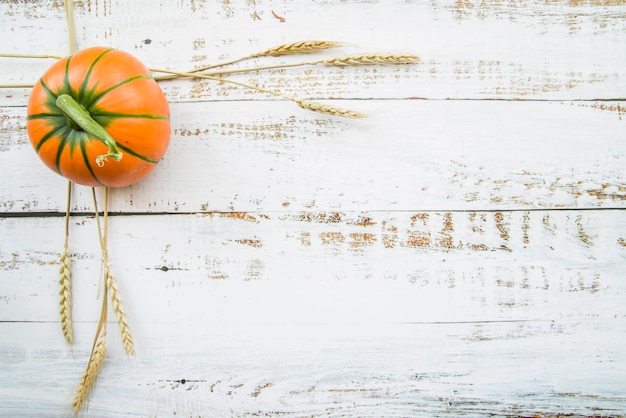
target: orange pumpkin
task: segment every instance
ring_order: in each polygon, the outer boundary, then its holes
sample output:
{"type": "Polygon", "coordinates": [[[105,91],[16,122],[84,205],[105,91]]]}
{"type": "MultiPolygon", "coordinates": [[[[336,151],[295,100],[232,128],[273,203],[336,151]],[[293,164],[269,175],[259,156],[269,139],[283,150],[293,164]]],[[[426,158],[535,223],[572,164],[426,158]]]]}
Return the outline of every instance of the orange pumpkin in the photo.
{"type": "Polygon", "coordinates": [[[145,66],[130,54],[105,47],[92,47],[57,61],[41,78],[33,88],[28,105],[27,129],[32,145],[43,162],[52,170],[72,181],[87,186],[123,187],[133,184],[145,177],[163,157],[169,144],[171,130],[168,103],[162,91],[145,66]]]}

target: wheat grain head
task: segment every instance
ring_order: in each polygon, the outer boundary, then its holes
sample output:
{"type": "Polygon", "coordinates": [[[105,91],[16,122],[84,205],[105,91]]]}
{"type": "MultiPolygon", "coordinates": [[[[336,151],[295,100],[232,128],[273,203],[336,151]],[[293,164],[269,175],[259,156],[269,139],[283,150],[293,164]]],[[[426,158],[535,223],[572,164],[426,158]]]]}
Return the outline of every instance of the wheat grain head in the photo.
{"type": "Polygon", "coordinates": [[[275,56],[301,54],[306,54],[315,52],[326,49],[338,47],[342,43],[327,41],[318,41],[315,40],[311,41],[302,41],[280,45],[251,55],[250,57],[275,56]]]}
{"type": "Polygon", "coordinates": [[[60,261],[59,294],[60,298],[59,302],[60,310],[61,324],[62,330],[67,342],[73,344],[72,313],[71,273],[71,261],[66,241],[66,243],[60,261]]]}
{"type": "Polygon", "coordinates": [[[88,364],[81,380],[73,402],[74,414],[76,416],[81,408],[81,407],[91,392],[97,376],[101,368],[105,358],[106,352],[105,340],[106,332],[103,332],[100,337],[98,342],[90,357],[88,364]]]}
{"type": "Polygon", "coordinates": [[[105,268],[105,281],[112,305],[114,311],[116,315],[124,349],[128,355],[133,355],[135,354],[133,340],[123,306],[119,291],[118,290],[115,278],[111,272],[108,264],[105,268]]]}
{"type": "Polygon", "coordinates": [[[362,55],[358,56],[353,56],[338,58],[332,58],[321,62],[322,64],[332,66],[347,66],[370,65],[397,65],[414,64],[419,61],[419,57],[415,55],[362,55]]]}
{"type": "Polygon", "coordinates": [[[363,118],[367,116],[359,112],[323,104],[315,101],[309,100],[294,100],[296,104],[302,108],[316,112],[328,114],[336,116],[351,118],[363,118]]]}

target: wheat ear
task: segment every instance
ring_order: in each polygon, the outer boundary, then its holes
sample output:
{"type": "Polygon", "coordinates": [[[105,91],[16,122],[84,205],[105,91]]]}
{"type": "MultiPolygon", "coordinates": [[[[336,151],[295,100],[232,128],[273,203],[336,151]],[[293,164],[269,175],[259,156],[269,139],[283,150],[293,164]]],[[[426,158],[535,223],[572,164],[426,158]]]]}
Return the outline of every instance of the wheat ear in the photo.
{"type": "Polygon", "coordinates": [[[367,116],[362,113],[355,111],[332,106],[323,104],[315,101],[309,100],[294,100],[296,104],[302,108],[316,112],[321,113],[329,114],[335,116],[350,118],[363,118],[367,116]]]}
{"type": "Polygon", "coordinates": [[[399,65],[414,64],[419,61],[419,57],[415,55],[362,55],[358,56],[353,56],[338,58],[332,58],[318,62],[321,64],[333,66],[348,66],[371,65],[399,65]]]}
{"type": "Polygon", "coordinates": [[[103,330],[95,347],[92,351],[88,364],[80,382],[73,403],[74,413],[75,417],[90,394],[92,390],[98,374],[103,364],[106,354],[106,344],[105,346],[106,329],[103,330]]]}
{"type": "Polygon", "coordinates": [[[91,392],[99,372],[103,364],[106,354],[106,347],[105,342],[107,330],[106,331],[107,321],[107,308],[108,304],[107,295],[107,286],[104,287],[100,317],[94,339],[91,352],[87,366],[79,384],[73,403],[74,415],[76,416],[84,403],[87,399],[91,392]]]}
{"type": "Polygon", "coordinates": [[[61,264],[59,284],[60,308],[60,313],[62,330],[66,340],[69,344],[73,344],[72,310],[71,276],[71,260],[69,256],[67,240],[66,239],[64,250],[60,259],[61,264]]]}
{"type": "Polygon", "coordinates": [[[274,56],[302,54],[307,54],[317,52],[321,50],[333,48],[341,46],[342,44],[338,42],[324,41],[314,40],[312,41],[302,41],[285,44],[270,48],[260,52],[249,55],[247,58],[253,58],[267,56],[274,56]]]}
{"type": "Polygon", "coordinates": [[[71,260],[68,247],[69,237],[69,223],[71,200],[72,181],[68,181],[66,210],[65,221],[65,235],[63,252],[60,258],[59,297],[60,314],[62,330],[66,340],[69,344],[73,344],[72,313],[72,300],[71,277],[71,260]]]}
{"type": "Polygon", "coordinates": [[[105,265],[105,284],[108,290],[113,309],[116,315],[125,352],[130,355],[135,355],[133,340],[120,296],[115,279],[109,267],[107,262],[105,265]]]}

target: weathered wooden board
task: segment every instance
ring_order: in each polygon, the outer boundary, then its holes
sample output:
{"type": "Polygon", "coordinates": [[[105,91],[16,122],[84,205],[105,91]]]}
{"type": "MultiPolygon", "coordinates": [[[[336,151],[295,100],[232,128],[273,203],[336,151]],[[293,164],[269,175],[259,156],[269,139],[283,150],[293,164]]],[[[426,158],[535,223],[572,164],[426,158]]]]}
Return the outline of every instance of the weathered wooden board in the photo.
{"type": "MultiPolygon", "coordinates": [[[[172,108],[172,147],[154,174],[140,184],[111,192],[110,255],[136,343],[137,358],[124,357],[112,317],[109,324],[108,357],[84,417],[255,416],[329,417],[399,416],[535,416],[626,417],[626,164],[626,3],[620,0],[546,1],[304,1],[250,0],[243,2],[208,0],[167,1],[75,0],[78,48],[104,44],[131,52],[152,68],[184,70],[237,58],[280,44],[309,39],[344,41],[342,48],[318,54],[320,58],[371,53],[410,53],[422,57],[418,65],[395,67],[299,67],[229,75],[233,79],[300,98],[311,98],[368,113],[368,120],[345,120],[305,111],[288,101],[215,81],[182,80],[161,82],[172,108]]],[[[29,145],[24,117],[29,88],[14,86],[0,92],[0,416],[69,417],[74,390],[86,364],[98,316],[101,265],[90,189],[75,186],[70,226],[76,344],[69,348],[62,338],[58,317],[58,261],[62,247],[66,181],[43,167],[29,145]]],[[[0,53],[68,54],[68,34],[63,1],[0,1],[0,53]]],[[[32,84],[53,60],[0,58],[0,84],[32,84]]],[[[253,59],[236,67],[298,62],[309,57],[253,59]]]]}
{"type": "MultiPolygon", "coordinates": [[[[603,108],[600,102],[427,101],[395,100],[391,101],[344,101],[340,105],[353,107],[372,115],[366,120],[347,120],[308,112],[289,102],[250,103],[244,102],[178,104],[172,105],[173,139],[167,155],[151,177],[126,189],[115,190],[111,203],[113,211],[142,213],[153,212],[265,211],[300,210],[467,210],[553,208],[625,208],[626,184],[623,174],[626,163],[626,124],[619,110],[603,108]]],[[[4,181],[12,186],[0,189],[0,212],[65,212],[66,181],[43,166],[34,153],[28,140],[22,108],[1,110],[5,128],[0,140],[0,165],[6,169],[4,181]]],[[[93,211],[90,188],[76,187],[75,211],[93,211]]]]}
{"type": "MultiPolygon", "coordinates": [[[[436,1],[426,2],[404,1],[306,1],[287,3],[278,0],[237,2],[223,1],[95,1],[76,2],[77,43],[79,48],[103,44],[128,50],[151,67],[184,70],[248,55],[283,43],[309,39],[325,39],[345,42],[346,46],[336,53],[341,56],[359,53],[412,53],[422,56],[421,65],[382,70],[378,68],[317,68],[272,71],[268,74],[256,74],[236,78],[273,90],[304,97],[395,98],[419,97],[427,98],[572,99],[617,99],[626,97],[626,52],[622,42],[626,31],[626,4],[622,1],[436,1]]],[[[68,50],[66,22],[62,2],[42,1],[27,2],[5,1],[0,4],[5,23],[0,30],[4,52],[66,55],[68,50]]],[[[254,99],[266,97],[243,89],[204,80],[163,84],[170,101],[227,100],[254,99]]],[[[3,72],[3,82],[33,83],[50,63],[28,61],[3,65],[12,70],[3,72]]],[[[0,103],[14,105],[26,103],[28,91],[21,89],[2,93],[0,103]]],[[[301,57],[269,59],[269,63],[301,61],[301,57]]],[[[268,60],[255,60],[252,65],[264,65],[268,60]]]]}
{"type": "MultiPolygon", "coordinates": [[[[506,416],[510,417],[531,416],[622,416],[624,412],[623,376],[626,371],[623,347],[624,330],[619,320],[596,320],[592,326],[587,322],[552,321],[370,325],[342,326],[282,325],[224,326],[209,324],[192,328],[177,324],[141,325],[141,352],[135,360],[126,360],[114,352],[106,362],[85,416],[103,417],[152,416],[228,416],[245,417],[268,416],[309,417],[506,416]]],[[[3,388],[3,415],[19,416],[25,411],[40,417],[70,416],[69,394],[88,354],[88,347],[82,345],[71,351],[60,341],[55,323],[2,323],[3,345],[0,361],[4,379],[13,383],[3,388]]],[[[78,324],[77,333],[93,333],[94,324],[78,324]]]]}
{"type": "MultiPolygon", "coordinates": [[[[626,293],[626,217],[622,210],[571,211],[331,214],[315,217],[305,213],[115,217],[111,218],[112,260],[139,348],[136,361],[125,360],[113,331],[110,355],[88,413],[94,416],[216,416],[284,415],[289,416],[529,415],[542,414],[620,415],[624,409],[625,337],[626,308],[620,295],[626,293]]],[[[4,380],[13,384],[3,390],[7,416],[26,409],[41,416],[58,416],[58,411],[68,411],[67,402],[87,356],[98,310],[99,253],[92,217],[73,217],[71,234],[74,245],[75,315],[78,320],[76,349],[69,350],[61,338],[56,313],[56,262],[62,218],[3,218],[1,248],[11,248],[12,254],[2,253],[2,344],[4,380]],[[42,390],[24,393],[22,387],[35,385],[42,390]],[[38,239],[16,241],[19,233],[38,239]]]]}
{"type": "MultiPolygon", "coordinates": [[[[466,321],[613,317],[625,317],[626,307],[620,301],[626,285],[626,216],[622,210],[484,212],[242,213],[113,217],[110,224],[112,266],[129,298],[129,309],[138,321],[191,322],[365,322],[466,321]]],[[[57,262],[62,241],[63,217],[46,218],[2,218],[2,278],[3,302],[0,319],[4,321],[57,321],[57,262]],[[14,241],[20,235],[31,238],[14,241]]],[[[100,271],[100,253],[94,220],[83,216],[73,218],[70,231],[76,281],[76,318],[97,320],[98,309],[93,308],[100,271]]]]}

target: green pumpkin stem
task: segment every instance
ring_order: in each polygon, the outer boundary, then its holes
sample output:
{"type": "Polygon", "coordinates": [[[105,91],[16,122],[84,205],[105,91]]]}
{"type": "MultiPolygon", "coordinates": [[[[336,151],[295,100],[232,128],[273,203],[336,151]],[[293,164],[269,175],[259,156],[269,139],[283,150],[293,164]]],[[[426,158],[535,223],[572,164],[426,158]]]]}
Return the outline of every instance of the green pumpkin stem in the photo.
{"type": "Polygon", "coordinates": [[[100,155],[96,158],[96,162],[99,167],[103,166],[108,157],[112,157],[115,161],[119,161],[122,157],[122,153],[118,150],[116,142],[107,131],[92,118],[88,111],[77,102],[69,94],[60,94],[56,100],[56,106],[63,111],[67,118],[69,124],[73,127],[83,130],[103,142],[109,149],[107,154],[100,155]]]}

